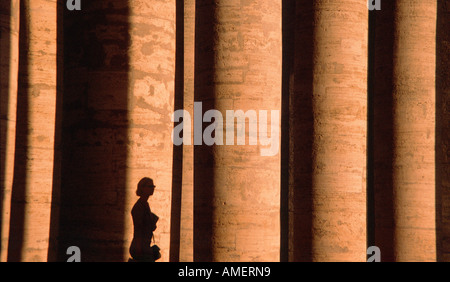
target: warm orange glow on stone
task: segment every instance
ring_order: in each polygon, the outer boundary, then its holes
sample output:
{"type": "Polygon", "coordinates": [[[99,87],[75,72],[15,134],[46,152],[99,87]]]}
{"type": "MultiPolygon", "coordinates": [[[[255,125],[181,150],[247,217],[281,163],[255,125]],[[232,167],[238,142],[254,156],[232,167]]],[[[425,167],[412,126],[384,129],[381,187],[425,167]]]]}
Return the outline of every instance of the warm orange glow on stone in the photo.
{"type": "Polygon", "coordinates": [[[382,3],[386,7],[376,14],[375,81],[374,104],[374,170],[375,212],[375,242],[383,251],[383,261],[436,261],[435,180],[435,92],[436,48],[435,44],[436,32],[436,1],[400,1],[382,3]]]}
{"type": "Polygon", "coordinates": [[[69,260],[94,261],[128,261],[132,237],[135,259],[151,260],[147,246],[150,232],[135,232],[131,211],[138,198],[135,191],[141,178],[150,177],[156,186],[152,195],[144,193],[133,215],[137,222],[142,209],[145,223],[152,222],[154,241],[160,248],[161,261],[366,261],[368,249],[380,251],[381,261],[450,261],[450,136],[449,1],[385,0],[371,12],[366,0],[93,0],[71,1],[81,6],[54,0],[0,0],[0,261],[67,261],[71,252],[78,252],[69,260]],[[173,117],[182,111],[186,127],[173,117]]]}
{"type": "Polygon", "coordinates": [[[364,261],[366,246],[366,145],[367,119],[367,55],[368,13],[366,2],[350,1],[298,1],[295,30],[295,62],[294,93],[291,98],[290,115],[290,128],[292,148],[290,158],[291,175],[290,182],[290,260],[299,261],[364,261]]]}
{"type": "MultiPolygon", "coordinates": [[[[207,146],[194,146],[194,261],[279,261],[279,234],[280,156],[261,156],[260,151],[263,146],[238,145],[207,146]]],[[[280,110],[281,102],[281,1],[266,0],[260,1],[236,1],[222,0],[213,2],[209,1],[196,1],[196,24],[195,101],[203,102],[203,112],[212,109],[218,110],[225,116],[225,110],[280,110]]]]}

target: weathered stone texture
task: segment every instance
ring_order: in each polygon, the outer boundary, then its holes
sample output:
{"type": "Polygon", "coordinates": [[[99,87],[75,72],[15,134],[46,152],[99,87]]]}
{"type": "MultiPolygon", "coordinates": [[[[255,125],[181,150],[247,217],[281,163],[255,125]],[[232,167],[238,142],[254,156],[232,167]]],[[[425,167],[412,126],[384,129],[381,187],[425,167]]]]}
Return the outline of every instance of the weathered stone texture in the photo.
{"type": "Polygon", "coordinates": [[[290,260],[299,261],[364,261],[366,246],[366,155],[367,109],[367,69],[368,11],[365,1],[305,1],[296,2],[295,51],[295,62],[294,93],[290,99],[290,170],[290,231],[289,246],[290,260]]]}
{"type": "Polygon", "coordinates": [[[15,145],[16,123],[18,74],[19,54],[19,25],[20,13],[19,0],[13,1],[2,1],[0,4],[0,31],[2,35],[0,41],[0,142],[0,206],[0,261],[6,261],[8,244],[10,219],[11,199],[11,193],[13,184],[14,162],[15,145]]]}
{"type": "MultiPolygon", "coordinates": [[[[180,230],[180,261],[193,261],[193,223],[194,216],[193,201],[194,197],[193,188],[194,183],[193,178],[194,163],[193,156],[193,140],[191,140],[191,145],[183,144],[182,183],[182,190],[180,230]]],[[[189,112],[191,119],[191,128],[193,128],[194,100],[194,62],[195,52],[195,0],[184,0],[184,110],[189,112]]]]}
{"type": "Polygon", "coordinates": [[[102,1],[85,2],[81,14],[66,11],[65,28],[67,38],[65,51],[66,65],[64,128],[65,138],[65,159],[63,167],[63,185],[61,218],[62,232],[61,238],[63,249],[72,244],[82,248],[85,260],[123,260],[129,257],[128,249],[133,235],[131,209],[138,198],[135,193],[139,180],[144,177],[152,177],[156,186],[155,194],[149,201],[152,211],[160,217],[155,234],[155,243],[160,246],[162,254],[161,261],[169,261],[170,214],[172,169],[171,115],[173,111],[175,64],[175,1],[102,1]],[[81,211],[75,214],[74,209],[81,211]]]}
{"type": "MultiPolygon", "coordinates": [[[[272,156],[261,156],[260,152],[263,146],[243,145],[205,146],[194,146],[194,261],[275,261],[279,259],[279,213],[280,159],[279,154],[272,156]]],[[[203,102],[203,112],[213,108],[219,110],[225,118],[226,110],[267,110],[270,124],[270,110],[280,110],[281,102],[281,1],[266,0],[258,1],[248,1],[223,0],[219,1],[196,1],[196,28],[195,101],[203,102]]],[[[278,115],[271,119],[280,119],[278,115]]],[[[202,115],[196,111],[194,115],[202,115]]]]}
{"type": "Polygon", "coordinates": [[[53,186],[54,147],[56,103],[57,55],[57,23],[56,19],[57,11],[57,5],[55,1],[43,0],[22,1],[21,5],[19,66],[18,71],[17,115],[13,188],[11,194],[11,213],[8,252],[8,261],[46,261],[48,253],[51,205],[53,186]]]}
{"type": "MultiPolygon", "coordinates": [[[[151,177],[157,186],[149,201],[152,211],[160,217],[155,234],[155,242],[161,249],[162,261],[348,261],[366,261],[367,242],[380,247],[382,261],[450,261],[450,121],[450,39],[450,0],[382,0],[381,10],[371,12],[370,24],[366,0],[83,0],[81,11],[68,11],[63,0],[0,0],[0,261],[27,261],[66,260],[68,246],[80,247],[82,261],[127,261],[133,232],[131,209],[138,198],[135,194],[139,179],[151,177]],[[194,144],[202,135],[189,136],[192,142],[173,152],[171,117],[176,106],[190,113],[192,134],[206,111],[213,109],[220,111],[224,122],[214,136],[223,139],[221,145],[194,144]],[[227,110],[256,111],[257,123],[234,121],[232,129],[226,123],[227,110]],[[279,133],[275,156],[264,156],[261,135],[271,135],[273,120],[279,133]],[[245,145],[228,144],[227,136],[230,130],[246,134],[245,145]],[[264,123],[260,110],[268,112],[267,128],[250,137],[250,127],[264,123]],[[194,102],[202,102],[202,111],[194,112],[194,102]]],[[[201,134],[210,123],[204,121],[201,134]]]]}
{"type": "Polygon", "coordinates": [[[435,93],[436,48],[435,44],[436,32],[436,1],[399,1],[384,3],[384,8],[376,13],[374,97],[374,182],[375,204],[375,244],[382,249],[383,261],[436,261],[435,176],[435,93]]]}
{"type": "MultiPolygon", "coordinates": [[[[147,176],[154,179],[156,187],[155,193],[149,200],[152,211],[159,216],[158,227],[154,234],[156,243],[161,249],[162,256],[161,261],[169,261],[172,178],[172,154],[173,146],[171,137],[173,125],[170,118],[174,111],[175,55],[175,0],[156,1],[136,0],[129,3],[130,9],[129,19],[130,27],[130,43],[129,56],[130,68],[129,72],[128,121],[128,135],[127,148],[128,152],[127,171],[127,199],[125,213],[130,214],[132,206],[137,199],[134,195],[137,183],[142,177],[147,176]]],[[[124,232],[127,237],[132,231],[132,226],[128,220],[124,232]]]]}

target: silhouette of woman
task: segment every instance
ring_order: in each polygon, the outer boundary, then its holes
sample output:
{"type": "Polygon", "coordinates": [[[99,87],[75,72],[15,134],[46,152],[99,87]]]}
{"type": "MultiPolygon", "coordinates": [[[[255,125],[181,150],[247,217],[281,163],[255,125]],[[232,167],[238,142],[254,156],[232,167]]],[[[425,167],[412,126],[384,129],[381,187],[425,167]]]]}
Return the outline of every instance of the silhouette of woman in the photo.
{"type": "Polygon", "coordinates": [[[153,232],[156,228],[156,224],[158,220],[157,216],[151,212],[148,202],[149,197],[153,195],[155,186],[151,178],[145,177],[138,182],[136,194],[140,197],[133,207],[131,212],[134,226],[134,234],[130,249],[130,254],[135,261],[154,261],[159,259],[158,254],[154,255],[153,250],[150,245],[153,236],[153,232]]]}

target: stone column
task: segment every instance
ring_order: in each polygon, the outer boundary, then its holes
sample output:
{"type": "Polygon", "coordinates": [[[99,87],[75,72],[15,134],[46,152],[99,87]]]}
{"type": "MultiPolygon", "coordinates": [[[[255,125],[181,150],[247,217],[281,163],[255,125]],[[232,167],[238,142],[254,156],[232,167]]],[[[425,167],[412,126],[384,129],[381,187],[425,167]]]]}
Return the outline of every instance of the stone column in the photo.
{"type": "MultiPolygon", "coordinates": [[[[185,262],[193,261],[193,220],[194,216],[193,211],[193,165],[193,141],[191,137],[191,145],[183,144],[183,157],[182,190],[180,232],[180,261],[185,262]]],[[[184,0],[184,110],[189,112],[191,119],[191,129],[193,125],[194,87],[194,71],[195,43],[195,0],[184,0]]]]}
{"type": "Polygon", "coordinates": [[[367,83],[368,11],[366,1],[342,0],[302,0],[297,2],[297,21],[295,29],[295,73],[294,94],[291,98],[290,113],[290,131],[291,139],[290,216],[291,228],[289,241],[290,261],[366,261],[366,158],[367,114],[367,83]]]}
{"type": "Polygon", "coordinates": [[[161,261],[169,261],[170,210],[172,177],[172,148],[171,133],[173,126],[171,119],[174,103],[175,53],[175,0],[152,1],[130,0],[94,0],[82,2],[82,12],[65,12],[65,55],[63,171],[61,202],[61,245],[63,250],[72,245],[80,247],[83,261],[121,261],[129,259],[129,249],[133,233],[131,210],[137,200],[136,191],[138,182],[144,177],[152,178],[156,186],[154,195],[148,200],[152,211],[159,216],[155,237],[156,244],[160,246],[162,255],[161,261]]]}
{"type": "Polygon", "coordinates": [[[57,91],[56,87],[57,69],[57,2],[49,0],[29,0],[21,2],[19,73],[17,104],[16,146],[11,209],[10,232],[8,252],[8,261],[46,261],[48,252],[50,227],[50,218],[53,181],[56,101],[57,91]]]}
{"type": "Polygon", "coordinates": [[[0,261],[7,261],[7,253],[9,233],[11,194],[13,179],[14,158],[15,148],[16,120],[17,87],[19,52],[19,19],[20,15],[19,0],[12,1],[4,1],[0,3],[0,27],[2,35],[0,41],[0,101],[0,151],[0,223],[0,261]]]}
{"type": "MultiPolygon", "coordinates": [[[[194,123],[201,122],[203,113],[215,108],[231,126],[224,125],[222,130],[220,120],[215,116],[218,127],[215,133],[216,144],[210,146],[203,143],[194,147],[194,261],[279,261],[280,228],[279,221],[280,204],[280,162],[279,145],[281,94],[281,0],[245,1],[225,0],[213,1],[199,0],[196,4],[196,23],[195,102],[202,102],[203,111],[194,106],[194,123]],[[255,116],[248,122],[226,119],[226,110],[255,111],[255,116]],[[261,135],[265,136],[270,129],[276,138],[273,142],[274,155],[263,156],[268,144],[262,145],[261,135]],[[267,130],[260,131],[258,136],[251,134],[249,127],[267,124],[267,130]],[[238,133],[245,136],[245,145],[237,145],[236,137],[238,133]],[[227,134],[235,132],[234,126],[238,128],[234,138],[226,138],[227,134]],[[260,110],[267,110],[267,121],[263,117],[260,110]],[[248,144],[257,137],[255,145],[248,144]],[[278,110],[275,114],[270,110],[278,110]]],[[[201,134],[194,125],[194,142],[201,141],[201,134]]],[[[210,122],[205,122],[204,128],[210,126],[210,122]]]]}
{"type": "Polygon", "coordinates": [[[175,19],[176,11],[175,0],[153,1],[132,0],[129,4],[130,43],[129,60],[130,69],[129,73],[128,140],[127,183],[126,222],[125,235],[129,236],[133,232],[130,213],[133,204],[138,199],[135,194],[137,184],[142,177],[149,177],[153,179],[156,186],[154,195],[150,198],[149,203],[152,210],[159,218],[156,231],[154,232],[155,242],[161,249],[162,257],[160,261],[169,261],[172,176],[172,161],[173,145],[171,136],[173,127],[171,117],[174,111],[175,61],[175,19]]]}
{"type": "Polygon", "coordinates": [[[435,69],[436,7],[437,1],[399,0],[390,2],[385,1],[381,10],[376,12],[375,50],[374,113],[374,169],[375,215],[375,243],[381,250],[382,261],[436,261],[435,186],[435,69]]]}

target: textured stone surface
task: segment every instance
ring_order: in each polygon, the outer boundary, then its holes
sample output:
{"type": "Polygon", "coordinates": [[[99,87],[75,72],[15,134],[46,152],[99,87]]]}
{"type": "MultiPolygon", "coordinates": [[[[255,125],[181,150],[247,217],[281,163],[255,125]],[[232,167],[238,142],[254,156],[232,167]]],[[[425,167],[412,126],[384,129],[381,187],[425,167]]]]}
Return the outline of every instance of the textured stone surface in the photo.
{"type": "MultiPolygon", "coordinates": [[[[193,152],[193,145],[185,145],[183,147],[182,198],[181,205],[180,236],[180,261],[193,261],[193,220],[194,216],[193,203],[194,196],[193,191],[193,171],[194,167],[193,152]]],[[[190,113],[192,127],[193,129],[193,123],[194,83],[194,68],[195,46],[195,0],[184,0],[184,110],[190,113]]],[[[193,144],[193,139],[190,143],[193,144]]]]}
{"type": "MultiPolygon", "coordinates": [[[[172,154],[173,146],[171,137],[173,125],[170,118],[174,111],[175,49],[175,0],[156,1],[136,0],[129,3],[130,11],[129,19],[130,27],[130,57],[128,109],[128,123],[127,200],[125,209],[126,215],[130,212],[135,200],[134,192],[138,181],[145,176],[153,178],[156,186],[155,194],[149,200],[152,211],[160,217],[154,234],[156,243],[161,249],[161,261],[169,261],[172,175],[172,154]]],[[[126,221],[125,230],[125,235],[129,235],[133,229],[129,221],[126,221]]]]}
{"type": "MultiPolygon", "coordinates": [[[[259,155],[263,146],[242,145],[212,146],[194,146],[194,261],[279,261],[279,235],[280,159],[279,154],[270,157],[259,155]]],[[[239,1],[233,0],[205,1],[201,0],[196,2],[196,26],[195,101],[203,102],[203,112],[213,108],[218,110],[225,116],[225,110],[268,110],[270,115],[270,110],[280,110],[281,102],[281,1],[266,0],[256,1],[239,1]]],[[[279,115],[271,118],[280,119],[279,115]]]]}
{"type": "Polygon", "coordinates": [[[51,204],[53,185],[54,145],[55,127],[57,63],[56,56],[57,46],[56,42],[57,26],[57,5],[55,1],[43,0],[31,1],[22,1],[21,6],[19,67],[18,80],[16,134],[13,188],[11,196],[11,218],[8,257],[8,261],[46,261],[48,253],[51,204]]]}
{"type": "Polygon", "coordinates": [[[6,261],[9,234],[11,194],[13,182],[16,124],[16,113],[18,74],[19,48],[19,18],[20,13],[19,4],[19,0],[13,1],[2,1],[0,5],[0,31],[2,35],[0,41],[0,108],[0,163],[0,226],[0,261],[6,261]]]}
{"type": "Polygon", "coordinates": [[[367,55],[368,11],[365,1],[348,0],[344,1],[305,1],[296,2],[295,53],[295,63],[294,92],[290,100],[290,135],[291,140],[290,157],[290,221],[289,256],[291,261],[364,261],[366,256],[366,143],[367,119],[367,55]]]}
{"type": "Polygon", "coordinates": [[[435,70],[436,1],[409,1],[399,0],[383,3],[384,7],[376,13],[374,97],[374,180],[375,202],[375,244],[381,249],[383,261],[436,261],[435,200],[435,70]]]}
{"type": "Polygon", "coordinates": [[[67,260],[68,246],[79,246],[82,261],[126,261],[133,230],[130,211],[137,198],[134,191],[141,177],[152,177],[156,185],[155,195],[149,200],[152,211],[160,217],[154,239],[162,251],[161,261],[279,261],[365,261],[367,240],[381,248],[381,261],[450,261],[449,48],[450,0],[408,0],[382,1],[381,11],[373,11],[370,56],[368,61],[368,12],[365,0],[183,0],[83,0],[81,11],[66,11],[64,0],[2,0],[0,4],[0,236],[0,261],[26,261],[67,260]],[[226,120],[225,110],[283,110],[276,119],[283,118],[283,147],[276,156],[261,156],[262,145],[239,145],[185,145],[173,155],[171,115],[176,105],[190,112],[192,122],[209,109],[218,109],[226,120]],[[370,184],[366,185],[366,143],[372,144],[368,159],[370,184]],[[203,102],[203,112],[194,113],[193,100],[203,102]],[[374,197],[366,203],[366,188],[374,197]],[[184,11],[175,9],[182,3],[184,11]]]}
{"type": "Polygon", "coordinates": [[[160,217],[155,234],[155,243],[160,246],[162,254],[161,262],[169,259],[169,245],[172,166],[172,151],[171,132],[173,125],[170,118],[173,111],[175,64],[175,1],[151,1],[100,0],[83,3],[82,13],[65,12],[65,70],[63,179],[61,199],[61,249],[65,250],[70,245],[80,246],[85,261],[122,261],[128,258],[128,250],[133,234],[131,208],[138,198],[135,193],[139,180],[144,177],[151,177],[156,185],[155,194],[149,200],[151,210],[160,217]]]}

